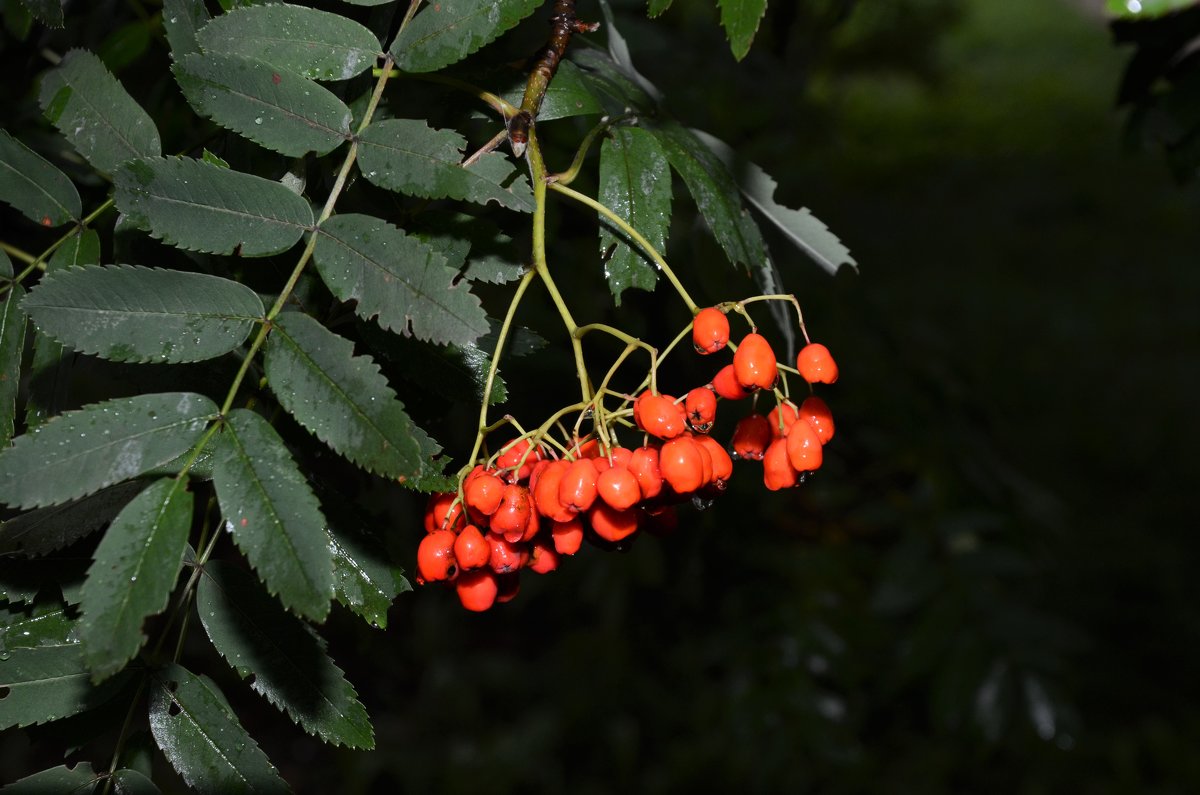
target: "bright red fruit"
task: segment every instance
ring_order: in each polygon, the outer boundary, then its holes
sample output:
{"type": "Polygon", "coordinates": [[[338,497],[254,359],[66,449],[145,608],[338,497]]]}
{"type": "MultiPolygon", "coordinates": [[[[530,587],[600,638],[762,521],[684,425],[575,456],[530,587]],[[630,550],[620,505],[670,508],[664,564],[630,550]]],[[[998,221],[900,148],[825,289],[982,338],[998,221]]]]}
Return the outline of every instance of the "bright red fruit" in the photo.
{"type": "Polygon", "coordinates": [[[660,457],[658,449],[651,447],[640,447],[633,451],[627,468],[635,475],[643,499],[653,499],[661,492],[663,480],[659,465],[660,457]]]}
{"type": "Polygon", "coordinates": [[[576,517],[566,522],[554,522],[551,528],[551,537],[556,551],[563,555],[573,555],[580,549],[584,536],[584,530],[582,521],[576,517]]]}
{"type": "Polygon", "coordinates": [[[465,570],[483,567],[490,561],[490,546],[478,528],[473,525],[468,525],[457,537],[453,546],[453,554],[460,568],[465,570]]]}
{"type": "Polygon", "coordinates": [[[636,476],[626,468],[614,466],[599,475],[597,482],[597,490],[600,498],[610,506],[619,510],[628,509],[637,503],[642,497],[636,476]]]}
{"type": "Polygon", "coordinates": [[[663,477],[678,494],[685,494],[696,491],[704,482],[702,450],[691,437],[684,436],[673,439],[664,444],[660,452],[659,467],[663,477]]]}
{"type": "Polygon", "coordinates": [[[769,445],[763,458],[764,472],[764,485],[768,490],[775,491],[786,488],[791,488],[797,484],[798,474],[790,462],[787,454],[786,439],[781,438],[775,440],[769,445]]]}
{"type": "Polygon", "coordinates": [[[463,607],[474,612],[486,611],[495,603],[498,592],[497,576],[491,571],[483,569],[463,573],[455,582],[456,591],[463,607]]]}
{"type": "Polygon", "coordinates": [[[423,537],[418,549],[417,558],[419,578],[424,582],[430,582],[450,579],[458,572],[453,549],[456,542],[455,532],[448,530],[436,530],[423,537]]]}
{"type": "Polygon", "coordinates": [[[808,422],[796,422],[789,427],[786,437],[786,451],[791,465],[799,472],[816,470],[821,466],[823,459],[822,444],[816,430],[808,422]]]}
{"type": "Polygon", "coordinates": [[[728,400],[739,400],[748,397],[750,392],[738,382],[734,367],[731,363],[722,368],[712,380],[712,385],[717,395],[728,400]]]}
{"type": "Polygon", "coordinates": [[[557,569],[560,562],[560,555],[556,550],[552,543],[546,540],[537,540],[532,546],[528,568],[536,573],[545,574],[557,569]]]}
{"type": "Polygon", "coordinates": [[[483,472],[473,478],[469,478],[469,482],[464,482],[464,494],[467,505],[486,516],[491,516],[499,508],[502,494],[505,484],[500,478],[491,473],[483,472]]]}
{"type": "Polygon", "coordinates": [[[592,505],[596,498],[596,484],[598,475],[594,464],[588,459],[578,459],[569,464],[563,475],[559,485],[558,494],[559,501],[569,510],[576,513],[585,511],[592,505]]]}
{"type": "Polygon", "coordinates": [[[825,444],[833,438],[835,428],[831,412],[825,401],[814,395],[805,399],[801,405],[799,413],[801,417],[809,423],[816,431],[821,443],[825,444]]]}
{"type": "Polygon", "coordinates": [[[685,398],[684,408],[688,425],[698,433],[707,433],[711,428],[714,421],[717,408],[717,399],[713,390],[707,387],[698,387],[689,391],[685,398]]]}
{"type": "Polygon", "coordinates": [[[634,510],[618,510],[601,501],[597,501],[589,513],[589,522],[594,532],[601,538],[610,542],[618,542],[632,535],[638,529],[638,513],[634,510]]]}
{"type": "Polygon", "coordinates": [[[770,425],[773,438],[780,438],[784,436],[791,424],[795,422],[799,415],[795,406],[789,402],[785,402],[778,405],[769,413],[767,418],[770,425]]]}
{"type": "Polygon", "coordinates": [[[777,365],[774,352],[767,340],[757,333],[750,333],[743,338],[734,356],[733,367],[738,383],[747,390],[773,388],[777,377],[777,365]]]}
{"type": "Polygon", "coordinates": [[[723,487],[732,474],[733,464],[732,460],[725,448],[710,436],[705,434],[694,437],[696,443],[709,453],[712,463],[712,473],[711,482],[723,487]]]}
{"type": "Polygon", "coordinates": [[[809,343],[799,353],[797,357],[797,369],[802,377],[809,383],[820,383],[831,384],[835,383],[838,377],[838,368],[835,361],[826,347],[818,343],[809,343]]]}
{"type": "Polygon", "coordinates": [[[489,565],[492,570],[499,574],[517,571],[525,565],[528,553],[523,544],[510,542],[506,538],[495,533],[489,533],[486,538],[490,548],[489,565]]]}
{"type": "Polygon", "coordinates": [[[503,489],[502,494],[501,504],[491,518],[490,528],[493,532],[505,535],[515,534],[519,535],[523,534],[526,528],[532,508],[528,488],[517,484],[509,484],[503,489]]]}
{"type": "Polygon", "coordinates": [[[456,532],[466,525],[461,502],[456,502],[458,496],[453,493],[438,493],[431,496],[424,515],[424,526],[427,533],[431,533],[439,529],[449,529],[456,532]]]}
{"type": "Polygon", "coordinates": [[[551,463],[540,472],[537,482],[533,484],[532,494],[537,512],[555,522],[562,522],[570,520],[575,514],[560,501],[558,494],[562,478],[570,466],[570,462],[563,460],[558,460],[551,463]]]}
{"type": "Polygon", "coordinates": [[[767,418],[759,414],[751,414],[740,420],[735,429],[732,441],[733,452],[738,458],[750,460],[762,460],[766,449],[772,439],[772,427],[767,418]]]}
{"type": "Polygon", "coordinates": [[[650,392],[643,392],[636,400],[634,405],[635,419],[640,428],[650,434],[664,440],[673,438],[686,431],[686,417],[684,407],[676,403],[672,396],[664,394],[655,395],[650,392]]]}
{"type": "Polygon", "coordinates": [[[712,307],[700,310],[693,319],[692,339],[696,351],[701,354],[708,354],[716,352],[725,347],[729,339],[730,329],[728,319],[724,313],[712,307]]]}

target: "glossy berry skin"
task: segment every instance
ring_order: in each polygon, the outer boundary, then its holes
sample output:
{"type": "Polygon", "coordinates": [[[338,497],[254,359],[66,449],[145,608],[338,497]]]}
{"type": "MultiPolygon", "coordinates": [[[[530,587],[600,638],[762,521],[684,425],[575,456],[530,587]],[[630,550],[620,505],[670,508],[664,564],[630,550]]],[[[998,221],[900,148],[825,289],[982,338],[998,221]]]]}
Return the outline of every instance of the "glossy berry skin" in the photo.
{"type": "Polygon", "coordinates": [[[526,457],[526,451],[530,450],[532,445],[528,439],[522,439],[511,446],[500,455],[496,463],[497,467],[504,470],[512,470],[524,458],[525,463],[514,473],[514,480],[522,480],[528,477],[533,467],[542,457],[540,448],[532,451],[526,457]]]}
{"type": "Polygon", "coordinates": [[[498,592],[497,576],[489,570],[482,569],[463,573],[455,582],[456,591],[462,605],[466,609],[473,612],[482,612],[491,608],[495,602],[498,592]]]}
{"type": "Polygon", "coordinates": [[[596,486],[598,475],[594,464],[589,459],[579,459],[570,463],[563,475],[559,485],[558,496],[560,503],[570,511],[577,513],[585,511],[590,508],[597,496],[596,486]]]}
{"type": "Polygon", "coordinates": [[[800,472],[810,471],[818,469],[823,461],[822,444],[815,429],[806,422],[796,422],[789,428],[785,439],[788,458],[793,468],[800,472]]]}
{"type": "Polygon", "coordinates": [[[610,506],[619,510],[624,510],[630,508],[641,500],[642,495],[635,475],[626,468],[614,466],[599,475],[597,482],[597,489],[599,497],[610,506]]]}
{"type": "Polygon", "coordinates": [[[490,547],[489,565],[492,571],[501,574],[517,571],[524,566],[527,559],[527,552],[522,544],[512,543],[505,538],[494,533],[490,533],[485,537],[490,547]]]}
{"type": "Polygon", "coordinates": [[[660,452],[659,468],[665,481],[679,494],[688,494],[701,487],[704,482],[702,451],[691,437],[679,437],[664,444],[660,452]]]}
{"type": "Polygon", "coordinates": [[[424,515],[424,527],[428,534],[440,529],[448,529],[456,532],[466,525],[461,502],[456,502],[457,495],[453,493],[439,493],[431,496],[424,515]]]}
{"type": "Polygon", "coordinates": [[[628,468],[632,455],[632,451],[627,448],[619,447],[614,447],[610,449],[608,456],[600,456],[591,460],[599,475],[611,468],[628,468]]]}
{"type": "Polygon", "coordinates": [[[806,398],[800,406],[799,415],[814,428],[822,444],[828,443],[834,436],[834,423],[831,412],[825,401],[815,395],[806,398]]]}
{"type": "Polygon", "coordinates": [[[797,354],[797,369],[801,376],[809,383],[819,383],[832,384],[836,382],[838,377],[838,368],[835,361],[826,347],[818,343],[809,343],[797,354]]]}
{"type": "Polygon", "coordinates": [[[633,451],[627,468],[632,472],[637,480],[640,491],[644,499],[652,499],[658,496],[662,489],[663,479],[659,466],[660,456],[658,449],[651,447],[640,447],[633,451]]]}
{"type": "Polygon", "coordinates": [[[798,473],[790,463],[786,447],[786,439],[780,438],[771,442],[766,451],[763,459],[764,473],[764,485],[768,490],[775,491],[795,486],[798,481],[798,473]]]}
{"type": "Polygon", "coordinates": [[[732,475],[733,463],[731,458],[723,446],[710,436],[706,435],[699,435],[694,437],[697,444],[709,453],[712,463],[712,476],[710,482],[723,487],[732,475]]]}
{"type": "Polygon", "coordinates": [[[457,572],[456,560],[453,551],[456,540],[456,534],[450,530],[437,530],[424,536],[418,548],[417,557],[419,578],[424,582],[442,581],[452,578],[457,572]]]}
{"type": "Polygon", "coordinates": [[[560,556],[551,542],[544,540],[538,540],[532,544],[528,568],[539,574],[546,574],[557,569],[560,562],[560,556]]]}
{"type": "Polygon", "coordinates": [[[592,508],[588,515],[590,525],[597,536],[606,541],[615,543],[623,540],[635,533],[638,528],[638,512],[634,510],[616,510],[602,501],[598,501],[592,508]]]}
{"type": "Polygon", "coordinates": [[[551,537],[556,551],[563,555],[573,555],[580,549],[584,536],[584,530],[582,521],[576,517],[566,522],[554,522],[551,527],[551,537]]]}
{"type": "Polygon", "coordinates": [[[784,402],[772,409],[767,417],[771,430],[773,438],[782,438],[790,427],[796,420],[799,415],[796,407],[789,402],[784,402]]]}
{"type": "Polygon", "coordinates": [[[510,484],[504,487],[500,506],[492,516],[490,523],[490,529],[494,532],[502,535],[523,534],[526,528],[532,508],[528,488],[517,484],[510,484]]]}
{"type": "Polygon", "coordinates": [[[730,331],[728,319],[724,313],[712,306],[701,310],[694,316],[692,327],[692,335],[693,345],[697,353],[704,354],[714,353],[724,348],[728,342],[730,331]]]}
{"type": "Polygon", "coordinates": [[[759,414],[751,414],[741,419],[735,428],[732,440],[732,447],[735,455],[740,459],[753,460],[762,460],[766,449],[772,440],[772,427],[768,419],[759,414]]]}
{"type": "Polygon", "coordinates": [[[490,473],[483,472],[464,483],[464,496],[467,506],[486,516],[491,516],[499,508],[505,484],[499,477],[490,473]]]}
{"type": "Polygon", "coordinates": [[[490,547],[484,536],[476,526],[468,525],[457,537],[453,547],[454,556],[459,567],[464,570],[480,568],[488,564],[490,557],[490,547]]]}
{"type": "Polygon", "coordinates": [[[722,368],[712,380],[712,385],[716,394],[727,400],[740,400],[749,396],[750,392],[738,382],[734,367],[731,363],[722,368]]]}
{"type": "Polygon", "coordinates": [[[684,407],[676,403],[672,396],[664,394],[655,395],[650,392],[644,392],[636,400],[634,405],[635,419],[641,429],[660,439],[671,439],[686,431],[686,416],[684,407]]]}
{"type": "Polygon", "coordinates": [[[738,383],[747,390],[768,389],[773,387],[777,378],[778,370],[774,352],[767,340],[757,333],[750,333],[743,338],[734,356],[733,367],[738,383]]]}
{"type": "Polygon", "coordinates": [[[717,408],[717,399],[714,391],[706,387],[697,387],[687,393],[684,404],[687,423],[696,433],[708,433],[714,421],[717,408]]]}
{"type": "Polygon", "coordinates": [[[565,522],[574,517],[575,513],[566,507],[559,499],[559,489],[563,476],[571,465],[569,461],[559,460],[550,463],[542,470],[536,482],[531,479],[533,497],[537,512],[543,516],[555,522],[565,522]]]}

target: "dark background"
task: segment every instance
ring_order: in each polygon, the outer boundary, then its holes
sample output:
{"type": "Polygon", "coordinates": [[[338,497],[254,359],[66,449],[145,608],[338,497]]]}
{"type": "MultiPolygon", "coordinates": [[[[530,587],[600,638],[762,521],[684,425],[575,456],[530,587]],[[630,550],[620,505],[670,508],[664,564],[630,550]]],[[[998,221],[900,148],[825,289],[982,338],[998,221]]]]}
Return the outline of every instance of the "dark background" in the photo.
{"type": "MultiPolygon", "coordinates": [[[[794,492],[767,493],[749,464],[711,509],[686,512],[674,538],[641,538],[627,555],[586,549],[550,577],[525,577],[519,598],[485,615],[466,614],[447,590],[425,588],[399,598],[382,633],[337,610],[328,629],[331,653],[355,684],[376,725],[378,751],[363,753],[324,748],[211,664],[246,725],[298,792],[823,792],[1184,793],[1200,789],[1195,495],[1200,430],[1192,406],[1200,379],[1200,231],[1197,188],[1127,124],[1131,110],[1115,103],[1132,47],[1117,48],[1097,3],[1038,0],[918,0],[773,3],[750,56],[734,64],[710,3],[680,0],[662,18],[648,21],[635,5],[618,18],[639,69],[661,88],[674,115],[725,140],[777,178],[783,204],[808,206],[850,247],[861,268],[830,277],[768,232],[786,286],[801,298],[810,330],[838,357],[842,378],[824,391],[839,429],[818,477],[794,492]]],[[[608,306],[595,262],[594,226],[573,209],[551,214],[552,255],[567,295],[582,322],[607,318],[653,340],[679,326],[664,294],[628,295],[620,313],[608,306]]],[[[757,293],[683,211],[675,224],[669,256],[702,303],[757,293]]],[[[569,383],[569,361],[550,352],[506,370],[514,408],[533,416],[569,383]]],[[[9,734],[0,739],[0,779],[28,773],[31,759],[55,765],[54,733],[9,734]]],[[[379,528],[402,556],[411,556],[419,531],[413,506],[399,507],[395,526],[379,528]]],[[[579,130],[565,121],[544,132],[556,162],[564,162],[579,130]]],[[[528,319],[556,344],[542,298],[528,319]]]]}

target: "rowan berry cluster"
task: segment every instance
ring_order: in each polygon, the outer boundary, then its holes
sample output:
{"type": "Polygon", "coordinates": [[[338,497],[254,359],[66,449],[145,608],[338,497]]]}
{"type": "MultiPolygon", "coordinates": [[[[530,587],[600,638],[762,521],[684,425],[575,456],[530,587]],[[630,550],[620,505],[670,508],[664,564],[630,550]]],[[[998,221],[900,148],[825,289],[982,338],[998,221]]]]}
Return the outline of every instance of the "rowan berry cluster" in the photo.
{"type": "MultiPolygon", "coordinates": [[[[677,526],[676,505],[691,500],[706,502],[724,491],[737,459],[763,462],[763,482],[770,491],[795,486],[822,465],[822,448],[834,435],[833,417],[824,401],[812,394],[797,405],[779,387],[781,367],[769,342],[753,328],[736,346],[730,343],[729,310],[744,311],[741,302],[698,310],[689,328],[695,351],[705,355],[736,347],[731,363],[721,368],[711,380],[679,397],[656,391],[653,364],[647,388],[633,395],[607,394],[622,400],[621,407],[611,412],[596,411],[607,391],[603,385],[589,404],[574,407],[595,423],[596,431],[583,437],[577,431],[563,444],[545,432],[550,423],[505,445],[497,454],[476,464],[462,477],[458,492],[433,495],[423,516],[426,533],[418,548],[418,582],[451,582],[467,610],[482,611],[516,596],[522,569],[542,574],[558,569],[562,556],[575,555],[586,538],[602,548],[625,548],[640,531],[665,532],[677,526]],[[720,400],[735,401],[772,394],[776,406],[765,416],[753,411],[737,423],[729,450],[711,436],[720,400]],[[642,446],[630,449],[616,442],[616,426],[635,428],[643,433],[642,446]]],[[[794,371],[810,384],[835,382],[838,368],[825,346],[809,343],[799,353],[794,371]]]]}

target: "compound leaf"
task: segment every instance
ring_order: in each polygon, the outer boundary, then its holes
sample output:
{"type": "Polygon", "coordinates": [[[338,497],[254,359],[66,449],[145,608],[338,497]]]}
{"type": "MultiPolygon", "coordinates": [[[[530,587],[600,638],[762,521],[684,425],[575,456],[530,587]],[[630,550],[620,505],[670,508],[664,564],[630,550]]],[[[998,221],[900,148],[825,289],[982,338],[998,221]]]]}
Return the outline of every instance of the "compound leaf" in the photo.
{"type": "Polygon", "coordinates": [[[57,600],[47,602],[41,602],[25,607],[6,605],[0,613],[0,656],[15,648],[34,648],[46,645],[60,645],[65,640],[72,643],[76,642],[75,631],[77,620],[69,615],[72,611],[57,600]]]}
{"type": "Polygon", "coordinates": [[[725,30],[735,59],[741,61],[748,53],[767,7],[767,0],[719,0],[721,23],[725,30]]]}
{"type": "Polygon", "coordinates": [[[152,735],[164,755],[189,786],[199,792],[242,793],[289,793],[289,789],[267,757],[234,716],[223,696],[205,679],[195,676],[179,665],[170,664],[157,674],[150,684],[149,721],[152,735]]]}
{"type": "Polygon", "coordinates": [[[320,621],[327,615],[333,588],[332,562],[320,506],[281,438],[265,419],[252,411],[241,409],[230,412],[222,437],[212,478],[230,533],[271,593],[277,595],[284,605],[302,615],[320,621]]]}
{"type": "Polygon", "coordinates": [[[529,183],[512,162],[499,152],[490,152],[468,167],[461,166],[466,140],[455,131],[431,129],[424,121],[411,119],[386,119],[372,124],[360,135],[359,166],[367,180],[385,189],[425,198],[451,198],[485,204],[492,200],[510,209],[531,213],[534,205],[529,183]]]}
{"type": "Polygon", "coordinates": [[[380,372],[377,364],[368,356],[353,356],[351,342],[333,333],[311,317],[298,313],[280,314],[266,345],[265,364],[267,379],[281,404],[298,422],[339,453],[366,470],[403,482],[431,472],[429,458],[441,448],[412,421],[380,372]]]}
{"type": "Polygon", "coordinates": [[[258,59],[274,66],[312,80],[344,80],[356,76],[372,66],[380,55],[380,45],[374,34],[358,23],[337,14],[293,5],[277,4],[238,8],[216,18],[202,29],[196,38],[205,52],[239,55],[258,59]]]}
{"type": "Polygon", "coordinates": [[[37,507],[62,503],[138,476],[173,459],[190,449],[198,440],[206,425],[219,414],[216,405],[207,397],[193,393],[160,393],[110,400],[67,413],[14,440],[14,445],[0,452],[0,500],[14,507],[37,507]]]}
{"type": "Polygon", "coordinates": [[[248,573],[227,564],[211,561],[206,567],[197,592],[197,607],[202,623],[215,648],[243,679],[253,676],[251,687],[303,728],[326,742],[356,748],[373,748],[373,727],[353,688],[326,653],[320,640],[303,621],[285,613],[248,573]]]}
{"type": "Polygon", "coordinates": [[[312,210],[305,200],[278,182],[224,168],[193,158],[167,157],[138,160],[127,164],[115,175],[115,204],[131,224],[170,244],[184,249],[216,254],[229,254],[237,250],[241,256],[264,256],[281,252],[291,247],[313,223],[312,210]]]}
{"type": "MultiPolygon", "coordinates": [[[[647,131],[631,127],[620,127],[612,130],[601,146],[599,201],[614,211],[649,241],[660,253],[664,250],[670,219],[672,195],[669,164],[662,148],[654,136],[647,131]]],[[[624,290],[632,287],[653,291],[657,278],[657,269],[636,243],[601,217],[599,239],[601,252],[612,251],[605,264],[605,274],[617,306],[624,290]]]]}
{"type": "Polygon", "coordinates": [[[150,117],[129,95],[96,55],[84,50],[72,50],[67,53],[60,64],[43,77],[40,93],[40,102],[46,116],[63,134],[86,160],[103,173],[112,174],[122,162],[138,157],[153,157],[161,154],[161,143],[158,131],[150,117]]]}
{"type": "Polygon", "coordinates": [[[114,772],[112,776],[114,795],[157,795],[160,791],[153,781],[138,771],[126,768],[114,772]]]}
{"type": "Polygon", "coordinates": [[[356,301],[356,313],[366,319],[375,318],[384,328],[438,343],[469,343],[488,330],[487,320],[478,298],[470,292],[468,282],[457,282],[458,272],[446,264],[446,259],[420,240],[377,218],[354,213],[333,216],[319,228],[314,257],[323,280],[341,301],[356,301]]]}
{"type": "Polygon", "coordinates": [[[5,131],[0,130],[0,200],[11,205],[36,223],[46,227],[55,227],[79,219],[82,210],[80,197],[73,183],[62,171],[5,131]]]}
{"type": "Polygon", "coordinates": [[[223,53],[190,54],[181,57],[173,68],[179,86],[194,109],[227,129],[233,130],[268,149],[288,156],[299,157],[311,152],[326,154],[349,138],[351,115],[349,108],[327,89],[298,75],[253,58],[223,53]]]}
{"type": "Polygon", "coordinates": [[[187,479],[164,478],[150,485],[122,509],[109,527],[96,550],[81,592],[82,619],[79,632],[94,681],[100,681],[117,672],[136,654],[146,639],[141,630],[144,619],[165,609],[181,567],[192,516],[193,496],[187,489],[187,479]]]}
{"type": "Polygon", "coordinates": [[[239,347],[265,312],[258,294],[237,282],[206,274],[120,265],[98,267],[75,268],[49,273],[22,303],[39,330],[76,350],[116,361],[175,363],[198,361],[222,355],[239,347]]]}
{"type": "Polygon", "coordinates": [[[439,2],[427,4],[397,36],[390,48],[399,69],[411,72],[426,72],[435,71],[459,61],[497,38],[532,13],[542,4],[540,0],[439,0],[439,2]]]}

